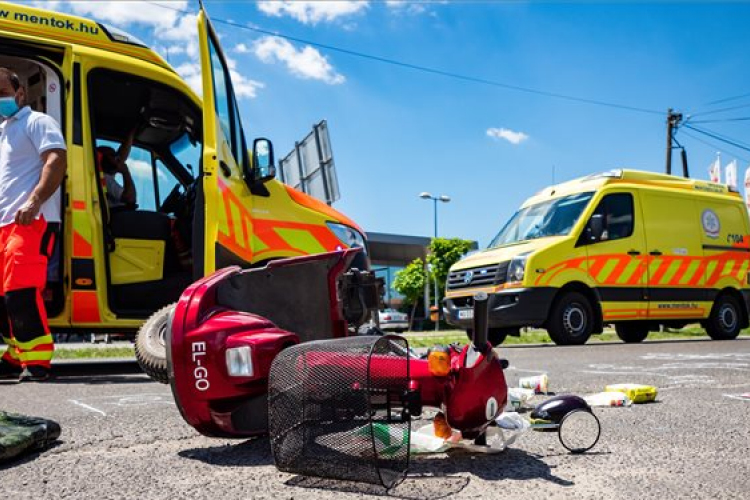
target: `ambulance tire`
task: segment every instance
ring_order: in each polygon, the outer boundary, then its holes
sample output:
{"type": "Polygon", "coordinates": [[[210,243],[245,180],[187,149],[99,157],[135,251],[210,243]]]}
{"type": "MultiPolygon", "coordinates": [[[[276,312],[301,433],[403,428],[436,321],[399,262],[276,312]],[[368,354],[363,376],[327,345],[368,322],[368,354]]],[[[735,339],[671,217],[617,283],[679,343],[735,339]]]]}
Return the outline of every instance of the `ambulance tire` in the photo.
{"type": "Polygon", "coordinates": [[[649,332],[649,325],[637,322],[627,322],[625,323],[621,323],[615,324],[615,329],[618,336],[624,343],[639,343],[646,339],[649,332]]]}
{"type": "MultiPolygon", "coordinates": [[[[511,329],[503,328],[488,328],[488,340],[493,347],[497,347],[498,345],[502,344],[508,335],[511,329]]],[[[466,333],[469,341],[473,341],[473,333],[472,329],[467,329],[466,333]]]]}
{"type": "Polygon", "coordinates": [[[135,345],[135,356],[141,368],[151,379],[164,384],[169,384],[166,351],[166,336],[168,323],[177,304],[171,304],[155,312],[142,326],[137,333],[135,345]]]}
{"type": "Polygon", "coordinates": [[[594,310],[588,298],[581,293],[572,291],[566,293],[556,300],[547,322],[546,328],[551,339],[558,345],[583,345],[588,341],[594,329],[595,323],[594,310]]]}
{"type": "Polygon", "coordinates": [[[742,328],[742,314],[739,302],[732,296],[728,294],[723,294],[718,297],[714,303],[709,317],[704,324],[704,326],[709,336],[714,340],[731,340],[736,338],[739,334],[742,328]]]}

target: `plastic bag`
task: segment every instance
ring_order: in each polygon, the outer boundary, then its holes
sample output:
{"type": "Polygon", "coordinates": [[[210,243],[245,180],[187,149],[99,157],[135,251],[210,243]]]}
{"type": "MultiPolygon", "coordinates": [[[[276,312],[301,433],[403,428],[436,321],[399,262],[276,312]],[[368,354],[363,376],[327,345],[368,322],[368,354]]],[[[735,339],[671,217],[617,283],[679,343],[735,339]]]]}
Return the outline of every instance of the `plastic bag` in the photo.
{"type": "Polygon", "coordinates": [[[535,394],[534,389],[514,388],[508,388],[508,407],[514,410],[517,410],[523,407],[535,394]]]}

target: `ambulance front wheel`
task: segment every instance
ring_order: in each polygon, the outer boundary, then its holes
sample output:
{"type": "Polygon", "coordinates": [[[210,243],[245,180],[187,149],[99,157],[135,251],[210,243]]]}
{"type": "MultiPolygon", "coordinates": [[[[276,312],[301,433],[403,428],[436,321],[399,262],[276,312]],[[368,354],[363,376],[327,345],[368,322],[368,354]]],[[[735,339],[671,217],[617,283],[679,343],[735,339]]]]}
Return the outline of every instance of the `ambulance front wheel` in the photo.
{"type": "Polygon", "coordinates": [[[718,296],[713,306],[709,317],[704,324],[704,326],[709,336],[714,340],[731,340],[736,338],[739,334],[742,328],[742,315],[739,302],[732,296],[728,294],[718,296]]]}
{"type": "Polygon", "coordinates": [[[171,304],[155,312],[142,326],[137,333],[135,345],[135,356],[142,370],[152,379],[160,383],[169,384],[166,350],[167,346],[167,330],[177,304],[171,304]]]}
{"type": "Polygon", "coordinates": [[[557,299],[552,309],[546,325],[549,336],[557,345],[584,345],[592,334],[595,325],[594,310],[588,298],[581,293],[572,291],[566,293],[557,299]]]}

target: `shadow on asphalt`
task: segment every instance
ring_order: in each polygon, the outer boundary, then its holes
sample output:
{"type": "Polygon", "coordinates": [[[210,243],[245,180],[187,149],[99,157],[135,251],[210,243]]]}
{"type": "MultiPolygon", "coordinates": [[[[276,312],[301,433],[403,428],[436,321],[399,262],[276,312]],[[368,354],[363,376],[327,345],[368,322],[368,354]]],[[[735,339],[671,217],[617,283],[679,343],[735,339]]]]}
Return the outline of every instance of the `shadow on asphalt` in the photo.
{"type": "Polygon", "coordinates": [[[24,454],[14,459],[7,462],[0,462],[0,472],[31,462],[46,452],[63,444],[63,441],[57,440],[48,444],[41,450],[37,449],[24,454]]]}
{"type": "Polygon", "coordinates": [[[380,486],[369,484],[318,478],[296,476],[285,483],[290,486],[331,491],[374,495],[415,500],[433,500],[450,497],[459,493],[469,484],[471,478],[457,475],[467,472],[486,481],[520,480],[541,479],[562,486],[573,486],[574,482],[555,476],[549,466],[537,456],[512,448],[503,453],[494,455],[479,455],[460,452],[460,454],[453,453],[449,457],[437,456],[412,459],[409,473],[405,481],[393,489],[387,490],[380,486]]]}
{"type": "Polygon", "coordinates": [[[248,440],[238,444],[234,444],[211,447],[194,448],[180,451],[178,455],[183,458],[200,461],[207,464],[230,467],[253,466],[260,466],[273,465],[273,459],[271,455],[270,444],[267,437],[248,440]]]}

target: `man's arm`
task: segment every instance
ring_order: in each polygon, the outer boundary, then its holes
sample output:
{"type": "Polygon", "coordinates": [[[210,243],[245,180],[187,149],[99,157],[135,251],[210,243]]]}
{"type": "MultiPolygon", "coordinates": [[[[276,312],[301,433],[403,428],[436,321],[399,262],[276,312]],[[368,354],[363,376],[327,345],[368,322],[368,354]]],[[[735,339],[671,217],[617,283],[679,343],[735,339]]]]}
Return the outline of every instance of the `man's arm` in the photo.
{"type": "Polygon", "coordinates": [[[133,128],[126,138],[123,142],[118,149],[116,154],[118,161],[120,165],[124,165],[126,162],[130,154],[134,140],[136,134],[137,128],[133,128]]]}
{"type": "Polygon", "coordinates": [[[15,218],[15,222],[20,225],[29,225],[34,221],[41,208],[42,204],[53,195],[64,179],[67,167],[67,158],[66,151],[62,149],[51,149],[41,154],[43,165],[39,181],[27,200],[16,213],[15,218]]]}
{"type": "Polygon", "coordinates": [[[117,171],[121,173],[123,178],[123,189],[119,201],[125,204],[136,204],[136,192],[134,183],[130,171],[126,164],[123,162],[119,163],[117,171]]]}

